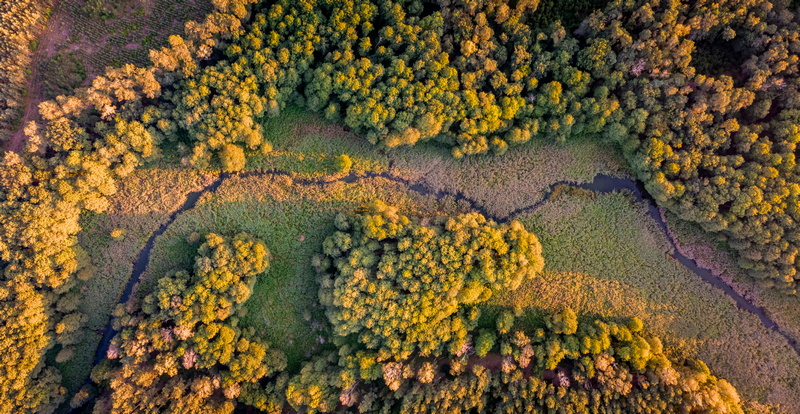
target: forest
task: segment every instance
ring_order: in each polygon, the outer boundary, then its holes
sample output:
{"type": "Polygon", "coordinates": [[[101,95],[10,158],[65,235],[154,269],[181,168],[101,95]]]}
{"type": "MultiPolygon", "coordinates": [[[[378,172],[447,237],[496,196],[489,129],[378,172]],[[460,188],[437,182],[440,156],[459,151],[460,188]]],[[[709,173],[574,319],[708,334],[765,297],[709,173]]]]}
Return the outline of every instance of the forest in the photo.
{"type": "MultiPolygon", "coordinates": [[[[476,212],[421,217],[377,198],[356,210],[338,211],[312,258],[297,258],[316,273],[317,299],[325,318],[316,350],[295,366],[281,349],[240,323],[252,310],[245,305],[260,281],[270,279],[271,241],[241,231],[197,234],[186,257],[191,263],[156,276],[150,291],[113,309],[113,338],[105,356],[75,394],[64,385],[61,368],[79,353],[87,338],[86,285],[104,273],[78,241],[86,217],[108,213],[114,197],[135,174],[161,164],[228,176],[251,171],[254,160],[277,151],[265,122],[300,107],[363,138],[377,155],[417,147],[443,149],[449,158],[502,160],[540,141],[560,145],[586,141],[613,146],[663,212],[698,226],[731,253],[751,284],[796,299],[800,264],[800,177],[794,157],[798,141],[800,14],[789,0],[672,1],[668,0],[569,1],[514,0],[213,0],[211,13],[149,50],[150,65],[116,64],[66,94],[38,103],[38,116],[26,117],[30,71],[38,35],[53,13],[49,1],[12,0],[0,4],[0,134],[8,149],[0,152],[0,345],[0,412],[231,412],[245,406],[268,412],[530,412],[746,412],[736,389],[697,358],[676,357],[640,320],[606,315],[578,315],[569,308],[543,312],[533,324],[517,308],[493,312],[487,301],[542,277],[548,247],[518,220],[498,221],[476,212]]],[[[352,174],[353,160],[339,152],[331,162],[337,174],[352,174]]]]}

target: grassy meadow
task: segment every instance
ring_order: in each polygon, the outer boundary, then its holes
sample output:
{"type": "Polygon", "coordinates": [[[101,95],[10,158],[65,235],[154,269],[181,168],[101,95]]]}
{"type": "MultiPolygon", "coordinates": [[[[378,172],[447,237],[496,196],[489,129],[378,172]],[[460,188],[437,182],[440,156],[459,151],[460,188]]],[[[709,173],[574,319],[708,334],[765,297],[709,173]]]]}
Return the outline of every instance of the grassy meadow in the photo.
{"type": "MultiPolygon", "coordinates": [[[[246,173],[226,179],[215,192],[203,195],[194,209],[181,213],[156,241],[136,295],[139,299],[149,292],[158,276],[190,265],[203,236],[211,231],[229,235],[244,231],[264,239],[271,253],[270,269],[258,282],[239,326],[250,327],[288,355],[292,369],[320,346],[320,337],[327,325],[317,302],[315,275],[310,262],[333,227],[333,218],[338,211],[351,211],[375,197],[395,205],[410,216],[466,212],[470,206],[449,196],[439,200],[410,191],[405,185],[383,178],[366,178],[363,172],[384,172],[436,192],[460,193],[482,205],[489,214],[500,217],[540,201],[547,187],[559,181],[586,182],[598,173],[625,175],[619,156],[609,148],[589,141],[558,145],[535,141],[502,157],[485,156],[455,160],[448,152],[430,144],[381,152],[354,134],[296,108],[264,123],[264,132],[274,151],[249,158],[246,173]],[[339,180],[344,175],[333,168],[333,157],[346,153],[354,162],[352,170],[360,178],[350,184],[339,180]],[[289,174],[270,174],[275,169],[289,174]]],[[[519,217],[526,227],[535,232],[544,246],[545,274],[524,284],[518,291],[499,294],[483,307],[489,313],[503,308],[518,309],[520,323],[537,325],[543,312],[570,306],[584,319],[598,316],[642,319],[651,333],[661,336],[673,358],[703,358],[716,373],[735,384],[752,412],[765,412],[778,403],[791,413],[791,402],[800,400],[800,359],[781,336],[764,328],[755,316],[736,308],[732,300],[698,278],[668,256],[671,245],[642,207],[624,193],[599,195],[586,191],[561,191],[536,211],[519,217]]],[[[123,182],[108,214],[84,216],[80,243],[90,254],[99,275],[87,283],[87,292],[98,299],[84,305],[91,316],[90,329],[103,328],[131,273],[132,264],[148,237],[182,204],[187,193],[206,186],[214,177],[181,167],[169,157],[165,161],[138,172],[123,182]],[[110,233],[120,228],[126,236],[115,240],[110,233]]],[[[772,318],[785,327],[798,319],[796,303],[759,292],[772,318]]],[[[698,245],[703,240],[715,255],[727,255],[697,229],[667,217],[679,240],[698,245]]],[[[86,377],[99,335],[94,334],[86,352],[69,371],[70,384],[80,384],[86,377]]]]}
{"type": "Polygon", "coordinates": [[[351,172],[358,174],[369,172],[381,173],[389,170],[389,158],[384,151],[379,151],[366,140],[336,124],[328,122],[298,107],[289,107],[278,117],[266,119],[262,124],[264,139],[272,144],[273,150],[265,155],[255,154],[249,156],[244,170],[274,171],[283,171],[298,179],[322,179],[328,181],[346,175],[338,172],[334,164],[334,158],[343,154],[348,155],[353,162],[351,172]]]}

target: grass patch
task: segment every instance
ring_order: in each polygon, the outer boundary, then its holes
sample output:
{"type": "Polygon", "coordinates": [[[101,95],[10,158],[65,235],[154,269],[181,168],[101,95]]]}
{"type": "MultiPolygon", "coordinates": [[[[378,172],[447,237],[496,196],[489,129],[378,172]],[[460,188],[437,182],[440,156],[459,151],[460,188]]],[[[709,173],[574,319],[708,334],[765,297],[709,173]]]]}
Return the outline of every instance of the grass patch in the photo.
{"type": "Polygon", "coordinates": [[[334,230],[333,219],[338,211],[350,212],[377,197],[409,214],[433,215],[466,210],[466,206],[459,205],[449,198],[438,201],[405,190],[402,186],[381,178],[363,179],[351,184],[339,182],[306,186],[294,184],[288,177],[267,174],[262,177],[234,177],[224,183],[215,193],[204,196],[196,208],[181,215],[155,243],[149,265],[137,294],[139,298],[151,291],[157,276],[191,265],[192,253],[198,246],[190,242],[192,234],[203,235],[209,232],[231,235],[243,231],[263,239],[271,253],[270,270],[259,279],[252,296],[244,305],[249,311],[239,326],[252,327],[274,346],[287,353],[291,369],[297,369],[308,353],[319,348],[318,339],[327,327],[327,322],[317,302],[316,276],[311,264],[311,257],[319,252],[324,238],[334,230]]]}
{"type": "Polygon", "coordinates": [[[335,177],[343,175],[337,171],[335,158],[343,154],[347,155],[353,160],[352,171],[358,174],[367,171],[380,173],[389,169],[389,159],[384,152],[376,149],[372,144],[341,126],[327,121],[298,107],[290,107],[277,117],[265,119],[262,123],[264,138],[273,145],[273,151],[265,155],[249,156],[245,170],[287,171],[297,178],[308,179],[331,175],[335,177]]]}
{"type": "Polygon", "coordinates": [[[502,156],[484,155],[454,160],[449,150],[436,147],[430,144],[392,150],[390,155],[394,161],[392,172],[414,183],[419,183],[434,191],[458,192],[484,206],[487,212],[498,217],[505,217],[514,210],[531,205],[540,200],[550,185],[562,181],[581,183],[591,181],[595,175],[602,173],[613,175],[622,174],[624,162],[612,147],[589,141],[574,140],[560,145],[539,140],[533,140],[502,156]]]}
{"type": "Polygon", "coordinates": [[[624,318],[636,316],[643,320],[650,332],[662,338],[672,357],[700,357],[716,373],[734,384],[744,398],[763,404],[780,404],[786,409],[792,409],[800,398],[800,359],[781,336],[763,326],[756,316],[737,308],[729,298],[691,273],[668,255],[671,246],[641,205],[634,203],[627,194],[616,193],[590,198],[565,194],[549,201],[540,209],[520,220],[538,236],[544,248],[545,270],[541,277],[528,281],[517,291],[496,296],[492,301],[491,306],[527,309],[520,322],[536,325],[542,312],[559,310],[568,305],[583,317],[610,316],[624,318]]]}

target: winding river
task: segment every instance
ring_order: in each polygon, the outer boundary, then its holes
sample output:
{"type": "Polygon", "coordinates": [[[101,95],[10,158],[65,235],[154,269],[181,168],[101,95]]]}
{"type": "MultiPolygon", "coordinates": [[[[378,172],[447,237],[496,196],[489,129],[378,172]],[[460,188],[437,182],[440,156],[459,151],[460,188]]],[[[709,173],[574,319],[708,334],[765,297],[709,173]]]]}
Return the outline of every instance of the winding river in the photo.
{"type": "MultiPolygon", "coordinates": [[[[728,296],[733,299],[739,308],[746,310],[757,316],[765,327],[783,336],[794,350],[800,355],[800,347],[796,341],[778,327],[776,323],[769,318],[763,308],[756,306],[738,293],[734,289],[719,278],[713,275],[710,270],[702,268],[693,260],[681,254],[667,231],[667,227],[654,200],[646,191],[642,183],[628,178],[620,178],[602,174],[595,176],[592,182],[580,184],[566,181],[558,182],[549,186],[541,200],[529,206],[518,209],[503,218],[488,213],[480,203],[467,197],[460,192],[453,193],[440,191],[435,192],[419,183],[414,183],[386,172],[378,173],[369,172],[361,175],[352,173],[336,181],[352,183],[363,177],[372,178],[379,177],[405,185],[410,190],[420,194],[432,196],[438,199],[448,196],[468,203],[472,209],[497,222],[506,222],[526,213],[531,213],[544,204],[558,185],[565,185],[593,191],[600,194],[628,190],[637,200],[646,202],[649,214],[657,224],[672,245],[674,251],[670,255],[689,270],[706,282],[720,289],[728,296]]],[[[179,215],[195,207],[199,199],[203,194],[215,191],[225,180],[232,176],[228,173],[221,173],[216,180],[201,190],[189,193],[183,205],[176,211],[172,213],[168,221],[157,229],[148,240],[135,261],[133,271],[121,298],[121,303],[127,302],[132,294],[134,285],[138,282],[148,265],[152,248],[157,237],[164,233],[179,215]]],[[[113,329],[109,320],[96,353],[95,364],[99,364],[105,357],[112,338],[117,332],[113,329]]],[[[251,171],[237,174],[241,177],[276,176],[274,175],[292,176],[288,173],[281,171],[251,171]]],[[[324,183],[317,180],[300,180],[294,179],[295,183],[305,185],[320,185],[324,183]]]]}

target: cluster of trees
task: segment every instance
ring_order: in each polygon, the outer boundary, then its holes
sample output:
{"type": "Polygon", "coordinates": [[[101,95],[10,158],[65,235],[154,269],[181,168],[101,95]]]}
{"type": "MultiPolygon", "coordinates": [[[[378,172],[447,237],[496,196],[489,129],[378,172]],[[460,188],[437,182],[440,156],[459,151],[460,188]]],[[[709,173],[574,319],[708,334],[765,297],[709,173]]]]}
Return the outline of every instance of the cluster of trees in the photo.
{"type": "Polygon", "coordinates": [[[170,139],[190,138],[181,142],[185,163],[203,169],[218,162],[229,172],[243,169],[245,151],[267,152],[271,147],[264,139],[258,119],[276,115],[291,102],[300,103],[365,135],[370,142],[388,147],[413,144],[434,138],[453,148],[455,157],[486,152],[504,153],[510,145],[519,144],[539,135],[562,141],[571,135],[600,133],[606,124],[621,121],[622,111],[606,89],[592,90],[590,72],[607,70],[606,45],[599,44],[589,52],[579,53],[580,42],[567,36],[564,28],[556,24],[552,34],[534,32],[527,20],[539,2],[528,0],[511,3],[499,0],[472,2],[374,1],[282,0],[258,6],[251,16],[244,7],[232,9],[235,16],[251,20],[245,29],[223,21],[223,41],[212,42],[212,33],[190,31],[190,40],[173,35],[168,46],[150,54],[160,73],[159,80],[170,87],[154,114],[169,131],[183,130],[188,134],[167,134],[170,139]],[[215,65],[199,65],[195,57],[211,57],[212,45],[225,53],[215,65]]]}
{"type": "Polygon", "coordinates": [[[82,298],[80,282],[94,275],[87,254],[76,245],[75,235],[79,232],[78,218],[83,209],[101,213],[108,205],[106,197],[115,192],[117,179],[130,173],[134,167],[157,152],[157,140],[140,122],[119,120],[113,126],[100,122],[90,129],[83,126],[74,116],[86,106],[101,108],[109,102],[126,102],[143,94],[153,96],[158,92],[158,82],[148,83],[150,72],[124,67],[97,78],[92,87],[82,91],[81,95],[41,104],[41,113],[46,122],[43,128],[32,121],[25,129],[28,140],[23,154],[8,152],[3,155],[0,173],[0,267],[2,274],[0,281],[1,314],[0,338],[7,350],[0,358],[0,406],[3,412],[50,412],[64,400],[64,390],[59,386],[60,376],[55,369],[46,367],[43,357],[48,350],[58,347],[57,363],[71,359],[74,345],[81,342],[86,316],[78,311],[82,298]]]}
{"type": "Polygon", "coordinates": [[[660,413],[677,412],[742,413],[737,393],[729,383],[713,376],[704,363],[694,360],[679,364],[673,363],[664,356],[659,338],[643,336],[641,322],[635,319],[625,324],[599,320],[578,322],[570,310],[546,317],[546,327],[527,333],[509,326],[506,334],[499,335],[496,346],[490,348],[489,357],[458,358],[454,356],[437,366],[427,362],[408,362],[414,375],[403,377],[393,386],[384,375],[385,385],[378,383],[361,391],[363,396],[357,406],[358,412],[374,412],[392,410],[403,413],[474,412],[510,413],[525,412],[561,413],[622,412],[660,413]]]}
{"type": "Polygon", "coordinates": [[[621,146],[633,168],[659,203],[686,219],[701,223],[708,231],[721,232],[739,255],[740,264],[766,286],[773,286],[795,293],[798,285],[799,247],[798,231],[800,180],[795,160],[795,148],[800,136],[797,126],[800,103],[798,92],[798,17],[789,8],[788,2],[752,0],[690,3],[651,1],[609,3],[605,11],[592,14],[577,31],[590,44],[606,42],[609,56],[614,56],[614,71],[623,73],[625,81],[614,88],[618,76],[594,72],[595,83],[611,90],[629,117],[607,129],[606,136],[621,146]]]}
{"type": "Polygon", "coordinates": [[[320,274],[320,302],[327,307],[327,313],[335,335],[357,334],[359,342],[371,349],[376,349],[383,360],[393,358],[406,359],[413,353],[438,356],[448,350],[452,353],[466,346],[467,333],[475,328],[479,313],[476,307],[468,310],[464,307],[487,301],[496,290],[515,290],[523,280],[533,278],[544,266],[539,240],[516,221],[506,225],[499,225],[476,213],[437,218],[423,225],[412,222],[394,208],[376,200],[365,206],[363,213],[349,218],[341,212],[335,220],[337,231],[323,242],[324,257],[317,261],[320,274]]]}
{"type": "Polygon", "coordinates": [[[243,390],[241,401],[267,412],[278,413],[289,407],[298,412],[323,413],[343,409],[348,412],[449,413],[478,412],[506,413],[529,412],[554,413],[630,412],[653,413],[678,412],[743,413],[737,392],[728,382],[713,375],[701,360],[673,362],[664,356],[660,339],[643,334],[643,325],[637,318],[623,323],[601,320],[579,321],[569,309],[545,317],[545,326],[530,332],[514,328],[512,319],[492,333],[485,331],[478,336],[471,351],[461,354],[450,354],[436,359],[416,355],[412,358],[380,362],[376,353],[346,345],[339,347],[338,355],[333,352],[318,356],[304,366],[300,372],[264,387],[254,385],[243,390]],[[481,353],[477,350],[485,335],[493,338],[481,353]]]}
{"type": "Polygon", "coordinates": [[[46,18],[45,14],[51,1],[23,0],[7,0],[0,3],[0,142],[6,140],[17,126],[24,109],[24,100],[27,93],[31,64],[31,48],[34,43],[37,34],[36,30],[46,18]]]}
{"type": "Polygon", "coordinates": [[[255,337],[253,328],[243,330],[236,325],[244,312],[243,304],[249,297],[257,278],[267,270],[269,253],[263,242],[247,234],[242,233],[230,238],[209,234],[199,249],[192,271],[180,271],[159,279],[157,287],[139,303],[118,306],[115,312],[114,328],[119,331],[110,344],[107,359],[93,370],[92,379],[99,384],[107,386],[110,390],[98,400],[93,409],[96,413],[183,412],[199,412],[230,413],[234,409],[243,385],[270,376],[285,369],[287,359],[282,352],[271,349],[255,337]]]}
{"type": "MultiPolygon", "coordinates": [[[[619,121],[624,115],[606,89],[591,90],[591,72],[608,70],[607,45],[599,44],[581,54],[579,41],[566,36],[565,29],[557,24],[550,35],[534,31],[527,21],[539,2],[531,0],[510,3],[500,0],[478,1],[380,1],[358,0],[338,1],[316,0],[292,1],[281,0],[270,5],[254,16],[247,32],[225,49],[228,60],[239,65],[243,74],[254,74],[261,86],[262,98],[267,100],[266,113],[273,116],[290,101],[299,102],[364,134],[370,142],[390,147],[413,144],[435,138],[452,147],[455,156],[493,151],[499,153],[538,134],[562,141],[571,135],[599,133],[606,123],[619,121]]],[[[249,126],[250,109],[239,111],[234,103],[228,103],[234,130],[239,125],[249,126]]],[[[172,116],[182,120],[189,112],[182,109],[172,116]]],[[[229,142],[245,141],[230,137],[229,142]]]]}
{"type": "MultiPolygon", "coordinates": [[[[40,105],[41,120],[25,124],[26,144],[21,153],[5,152],[0,160],[0,343],[5,351],[0,356],[0,412],[53,412],[66,398],[59,371],[44,356],[50,352],[58,364],[69,361],[84,332],[82,328],[87,318],[78,311],[84,298],[79,283],[92,277],[94,270],[86,254],[76,244],[75,235],[79,232],[78,218],[83,209],[100,213],[108,207],[107,197],[116,191],[116,182],[142,163],[158,157],[160,144],[165,136],[173,136],[177,127],[161,116],[161,85],[185,75],[181,67],[167,73],[159,66],[143,68],[127,65],[111,69],[93,80],[92,85],[40,105]]],[[[181,65],[196,67],[200,59],[207,58],[212,46],[241,29],[241,20],[232,12],[244,9],[242,2],[215,2],[217,8],[204,22],[187,24],[188,37],[181,65]]],[[[2,83],[3,76],[15,76],[16,72],[0,70],[0,87],[4,96],[13,92],[15,83],[2,83]]],[[[30,2],[6,1],[0,7],[5,22],[21,23],[5,13],[7,7],[13,8],[30,2]]],[[[15,29],[13,37],[2,36],[1,43],[25,36],[24,31],[15,29]]],[[[18,9],[20,18],[29,18],[28,8],[18,9]]],[[[156,51],[152,54],[157,63],[164,52],[156,51]]],[[[3,49],[2,64],[6,64],[7,52],[3,49]]]]}

